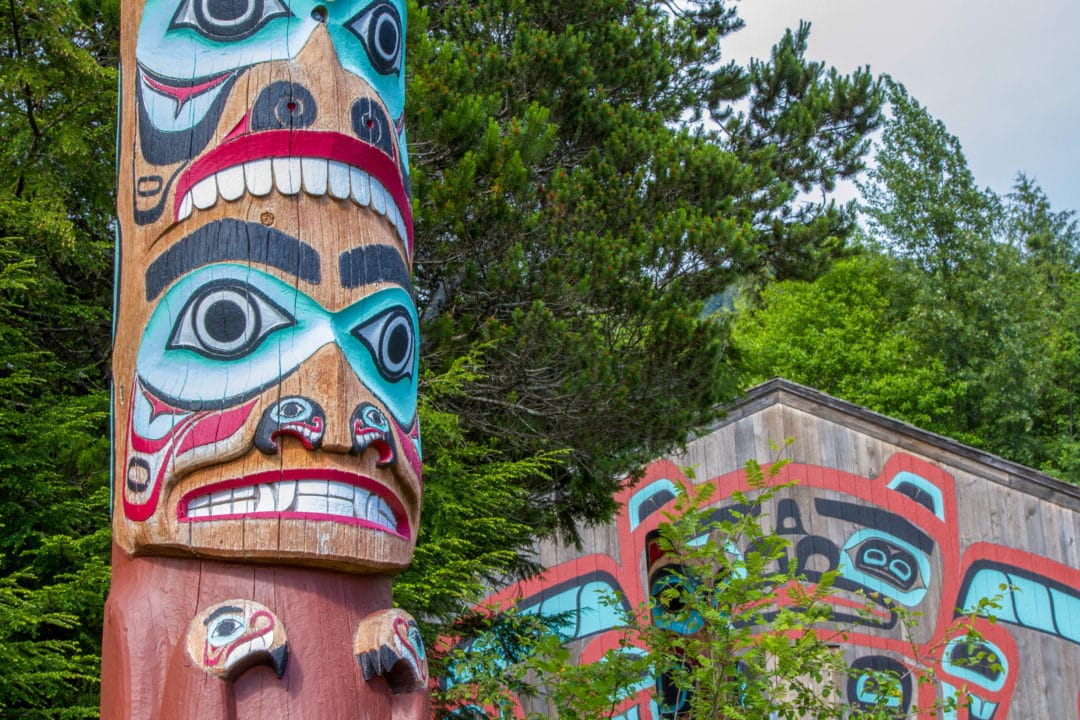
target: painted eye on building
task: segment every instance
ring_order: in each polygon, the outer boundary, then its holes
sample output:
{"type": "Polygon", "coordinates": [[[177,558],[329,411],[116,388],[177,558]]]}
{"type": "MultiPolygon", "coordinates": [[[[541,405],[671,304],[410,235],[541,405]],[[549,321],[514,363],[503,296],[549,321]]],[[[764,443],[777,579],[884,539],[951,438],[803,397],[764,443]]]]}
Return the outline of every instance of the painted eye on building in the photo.
{"type": "Polygon", "coordinates": [[[917,560],[911,553],[896,545],[880,538],[873,538],[859,545],[855,552],[855,566],[863,572],[885,581],[902,590],[909,590],[920,580],[917,560]]]}
{"type": "Polygon", "coordinates": [[[193,29],[201,35],[212,40],[224,42],[238,41],[251,36],[274,18],[292,15],[287,7],[279,0],[183,0],[170,25],[170,30],[185,27],[193,29]]]}
{"type": "Polygon", "coordinates": [[[295,324],[295,319],[254,288],[236,281],[221,281],[207,284],[198,289],[181,311],[168,345],[169,349],[189,349],[207,357],[220,360],[236,360],[249,354],[272,332],[295,324]]]}
{"type": "Polygon", "coordinates": [[[400,72],[401,67],[403,36],[400,15],[392,3],[387,0],[380,0],[367,8],[352,19],[346,25],[361,41],[375,70],[381,74],[396,74],[400,72]]]}
{"type": "Polygon", "coordinates": [[[414,355],[415,335],[411,317],[404,307],[398,306],[385,311],[352,331],[353,335],[367,346],[375,360],[378,371],[388,381],[394,382],[411,375],[414,355]]]}

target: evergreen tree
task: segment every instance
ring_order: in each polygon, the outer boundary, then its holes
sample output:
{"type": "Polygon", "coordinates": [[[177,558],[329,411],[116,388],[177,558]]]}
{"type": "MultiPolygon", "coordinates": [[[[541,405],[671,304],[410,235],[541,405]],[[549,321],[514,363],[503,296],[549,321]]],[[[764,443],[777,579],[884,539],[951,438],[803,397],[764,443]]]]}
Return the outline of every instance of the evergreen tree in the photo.
{"type": "Polygon", "coordinates": [[[115,113],[115,7],[110,21],[108,8],[59,0],[11,1],[0,25],[0,254],[0,657],[0,715],[24,718],[96,717],[102,607],[108,580],[108,404],[115,113]]]}
{"type": "Polygon", "coordinates": [[[731,3],[712,1],[672,4],[637,0],[485,0],[467,3],[423,2],[413,24],[409,118],[418,237],[416,281],[424,323],[423,358],[436,377],[465,355],[476,358],[476,372],[456,395],[439,399],[437,408],[456,417],[468,443],[492,443],[507,461],[566,451],[566,460],[524,482],[514,514],[541,535],[607,517],[621,476],[685,439],[688,429],[712,418],[715,404],[734,394],[725,321],[700,316],[704,300],[738,277],[813,277],[843,250],[852,226],[852,209],[825,202],[803,202],[802,193],[826,193],[860,168],[868,134],[877,124],[881,100],[878,86],[866,70],[846,77],[805,59],[807,25],[782,37],[770,59],[742,69],[722,57],[723,39],[742,25],[731,3]]]}

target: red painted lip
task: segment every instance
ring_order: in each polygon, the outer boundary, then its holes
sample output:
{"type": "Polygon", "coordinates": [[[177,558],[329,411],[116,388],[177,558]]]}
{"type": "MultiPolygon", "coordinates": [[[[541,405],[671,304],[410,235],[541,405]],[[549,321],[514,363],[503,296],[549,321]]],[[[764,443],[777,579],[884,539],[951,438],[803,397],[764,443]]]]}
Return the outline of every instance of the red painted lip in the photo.
{"type": "Polygon", "coordinates": [[[411,257],[413,242],[413,228],[411,207],[397,163],[375,146],[337,132],[301,130],[268,130],[251,133],[227,140],[195,161],[177,180],[174,201],[174,220],[178,218],[180,202],[189,190],[201,180],[213,174],[248,161],[286,157],[306,157],[332,160],[362,169],[378,180],[392,197],[404,220],[408,236],[408,249],[411,257]]]}
{"type": "Polygon", "coordinates": [[[178,521],[183,522],[211,522],[250,519],[314,520],[337,522],[391,534],[409,540],[411,536],[409,520],[403,504],[396,494],[387,487],[371,478],[339,470],[314,468],[261,472],[196,488],[183,496],[177,506],[178,521]],[[210,517],[188,517],[188,504],[194,499],[218,491],[282,481],[295,481],[299,480],[323,480],[343,483],[359,487],[376,494],[389,505],[397,522],[395,530],[363,519],[326,513],[276,511],[217,515],[210,517]]]}

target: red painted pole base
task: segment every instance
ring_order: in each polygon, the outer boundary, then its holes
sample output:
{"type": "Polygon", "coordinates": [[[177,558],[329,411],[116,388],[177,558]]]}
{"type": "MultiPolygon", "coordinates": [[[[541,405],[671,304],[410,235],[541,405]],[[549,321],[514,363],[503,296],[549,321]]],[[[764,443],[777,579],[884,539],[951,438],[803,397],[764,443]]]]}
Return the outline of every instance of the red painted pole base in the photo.
{"type": "Polygon", "coordinates": [[[427,672],[422,647],[408,641],[405,612],[392,611],[391,576],[347,574],[325,570],[274,565],[249,565],[187,558],[131,557],[114,545],[112,586],[105,610],[102,671],[101,718],[111,720],[420,720],[429,714],[426,686],[427,672]],[[383,658],[382,663],[360,662],[358,655],[383,658]]]}

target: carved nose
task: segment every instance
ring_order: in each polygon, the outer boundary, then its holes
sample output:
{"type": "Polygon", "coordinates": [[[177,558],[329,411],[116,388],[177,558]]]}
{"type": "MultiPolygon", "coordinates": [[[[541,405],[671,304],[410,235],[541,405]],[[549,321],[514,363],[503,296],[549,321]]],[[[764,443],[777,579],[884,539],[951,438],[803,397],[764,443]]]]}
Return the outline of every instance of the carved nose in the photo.
{"type": "Polygon", "coordinates": [[[318,350],[305,366],[314,382],[301,384],[292,377],[281,386],[281,397],[265,409],[256,431],[255,445],[266,454],[280,452],[283,438],[292,438],[308,449],[334,453],[361,455],[370,452],[375,454],[375,463],[380,466],[393,465],[397,459],[397,450],[390,421],[375,397],[354,372],[338,348],[332,344],[318,350]]]}
{"type": "Polygon", "coordinates": [[[277,81],[263,89],[257,97],[252,109],[250,126],[253,131],[284,129],[299,129],[308,127],[314,123],[317,115],[317,105],[310,91],[300,84],[287,81],[277,81]]]}

